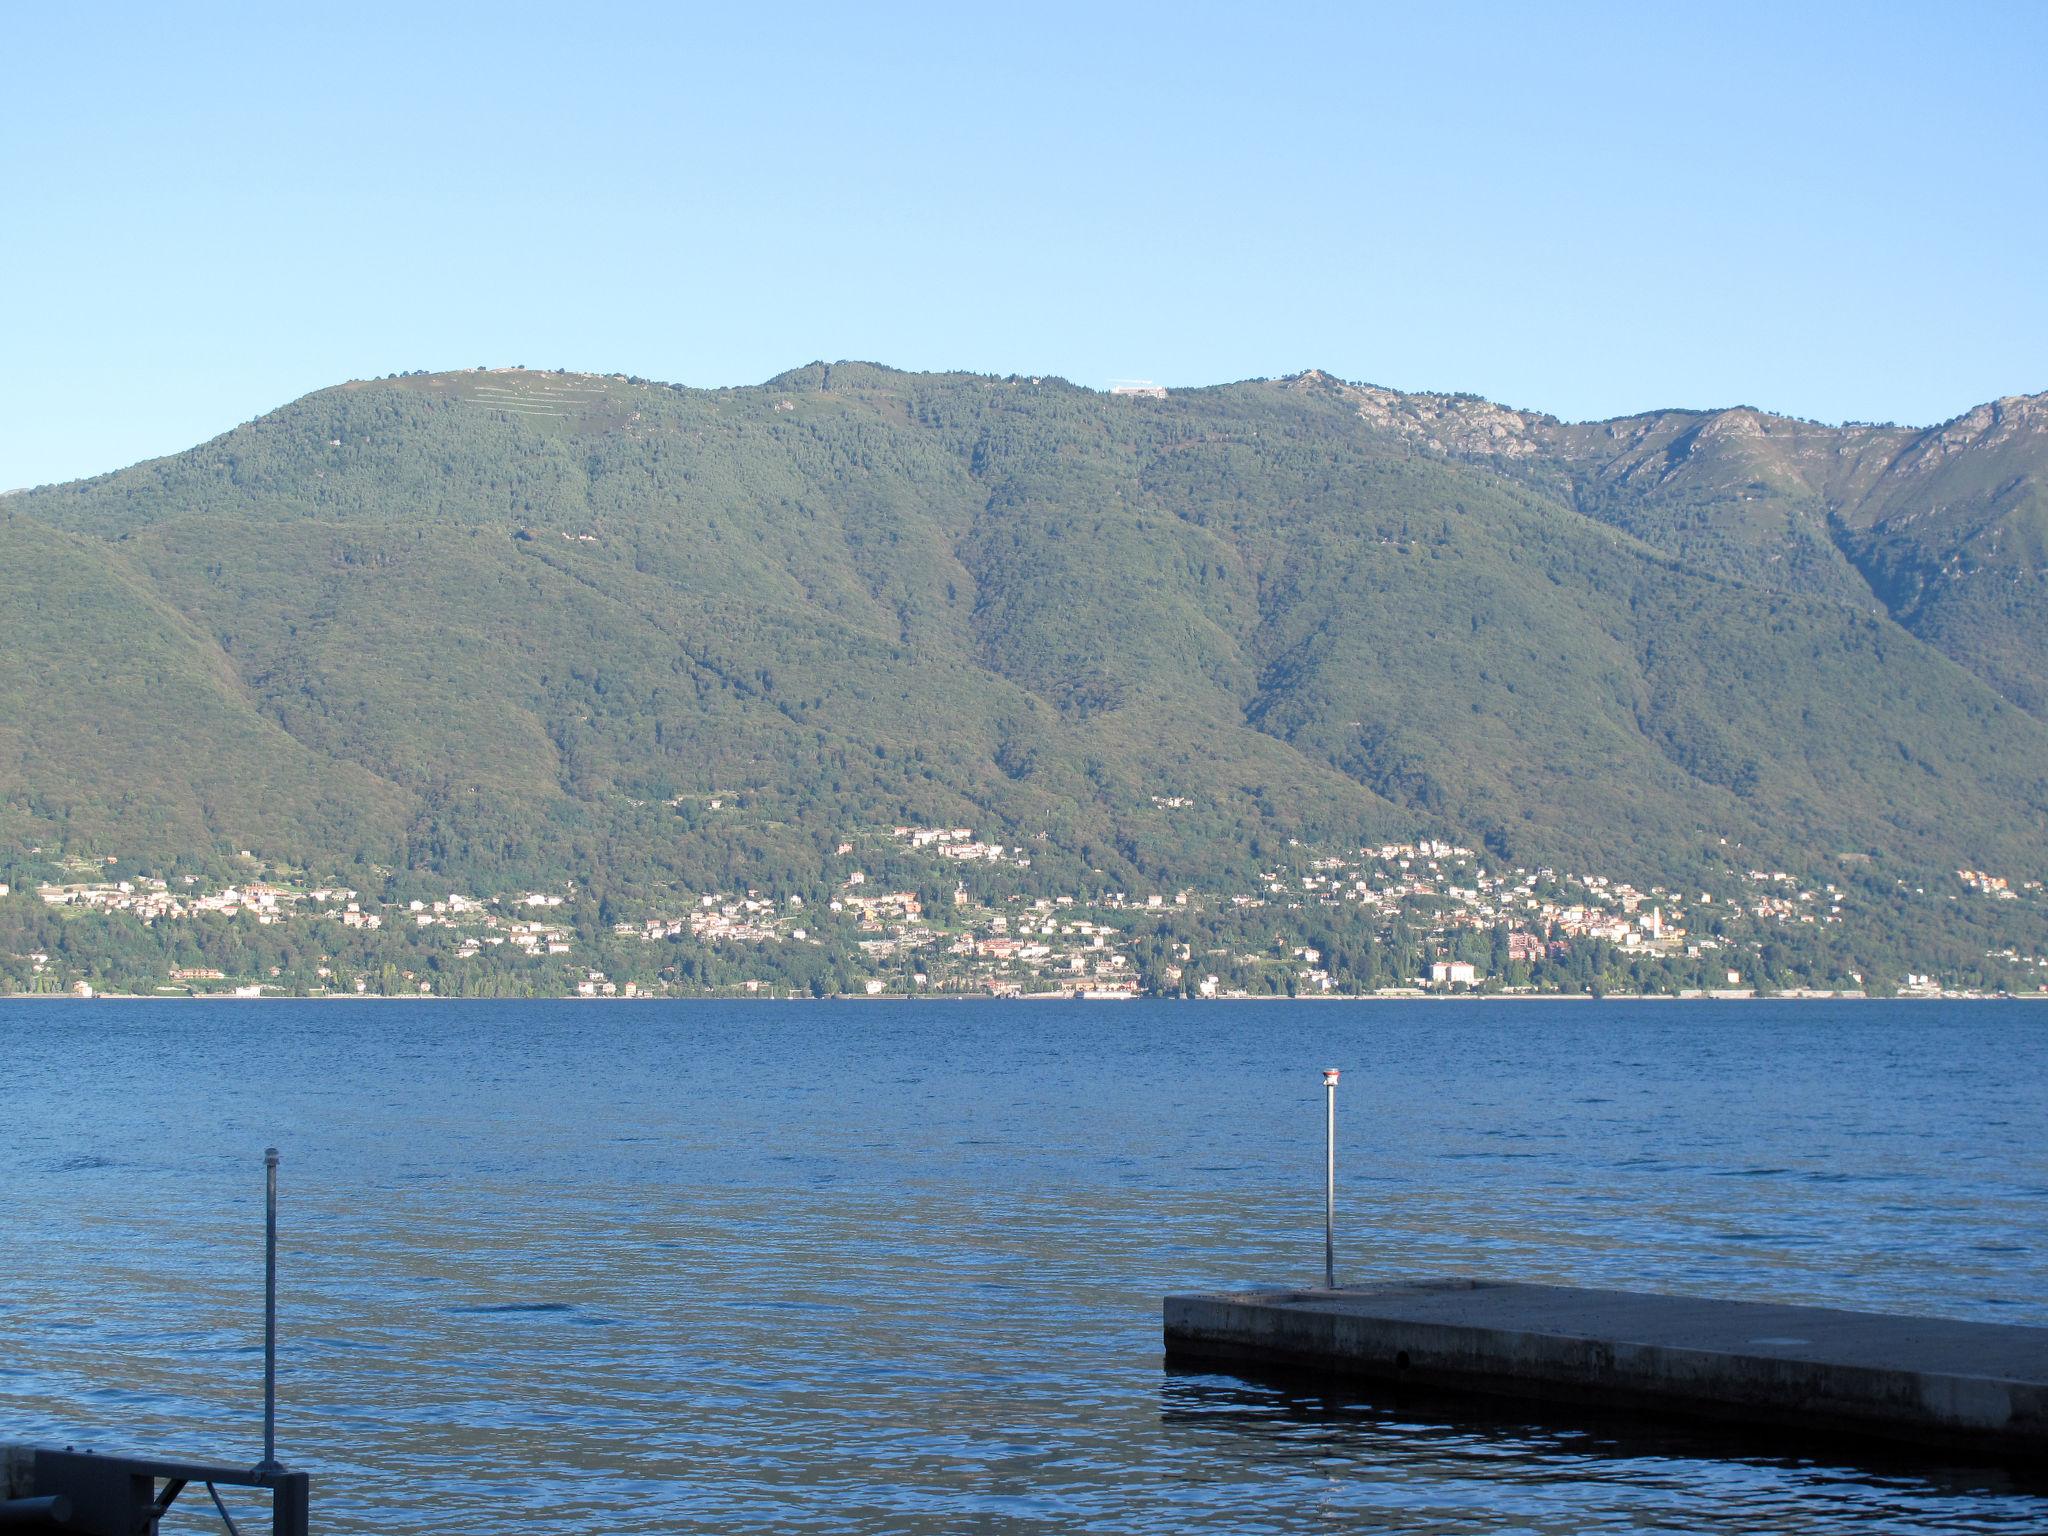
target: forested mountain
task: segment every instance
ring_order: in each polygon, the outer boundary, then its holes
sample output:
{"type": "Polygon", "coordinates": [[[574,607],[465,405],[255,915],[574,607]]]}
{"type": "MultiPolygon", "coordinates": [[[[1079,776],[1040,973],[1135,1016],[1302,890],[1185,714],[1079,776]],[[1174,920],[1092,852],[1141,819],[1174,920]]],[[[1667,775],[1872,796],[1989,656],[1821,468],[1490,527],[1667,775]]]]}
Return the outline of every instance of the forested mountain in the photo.
{"type": "Polygon", "coordinates": [[[1668,879],[1733,857],[1793,867],[2048,869],[2048,397],[2002,400],[1939,428],[1825,427],[1736,408],[1575,425],[1465,397],[1403,395],[1311,374],[1148,396],[1102,395],[1053,379],[908,374],[855,363],[802,367],[757,388],[695,391],[621,377],[500,370],[393,377],[322,390],[183,454],[0,504],[0,842],[163,857],[230,846],[331,867],[365,863],[442,872],[488,888],[568,874],[625,888],[807,877],[848,829],[906,821],[967,824],[1033,850],[1042,872],[1186,880],[1252,872],[1270,846],[1442,833],[1509,859],[1668,879]]]}

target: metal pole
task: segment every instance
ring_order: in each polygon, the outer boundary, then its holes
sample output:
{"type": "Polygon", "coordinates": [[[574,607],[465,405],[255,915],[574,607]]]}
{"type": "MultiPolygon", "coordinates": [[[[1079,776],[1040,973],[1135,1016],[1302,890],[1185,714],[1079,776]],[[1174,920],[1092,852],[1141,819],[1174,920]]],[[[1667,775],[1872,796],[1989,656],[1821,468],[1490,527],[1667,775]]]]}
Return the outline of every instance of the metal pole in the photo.
{"type": "Polygon", "coordinates": [[[1326,1091],[1326,1186],[1325,1231],[1325,1289],[1335,1289],[1334,1238],[1335,1186],[1335,1134],[1336,1130],[1335,1097],[1340,1074],[1338,1068],[1323,1069],[1323,1078],[1326,1091]]]}
{"type": "Polygon", "coordinates": [[[256,1472],[275,1475],[283,1470],[275,1455],[276,1337],[277,1178],[279,1154],[275,1147],[268,1147],[264,1155],[266,1174],[266,1244],[264,1376],[264,1456],[256,1472]]]}

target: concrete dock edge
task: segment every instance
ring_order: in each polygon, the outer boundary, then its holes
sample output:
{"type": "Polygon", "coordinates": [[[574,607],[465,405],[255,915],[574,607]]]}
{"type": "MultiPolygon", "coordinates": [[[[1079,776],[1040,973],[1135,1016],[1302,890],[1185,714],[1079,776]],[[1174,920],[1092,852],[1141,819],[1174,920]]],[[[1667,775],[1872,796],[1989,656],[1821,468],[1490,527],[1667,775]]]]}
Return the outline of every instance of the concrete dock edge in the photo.
{"type": "Polygon", "coordinates": [[[1164,1334],[1170,1362],[1244,1362],[1324,1375],[1585,1405],[1633,1408],[1995,1451],[2048,1454],[2048,1329],[1771,1304],[1465,1280],[1427,1280],[1338,1290],[1183,1294],[1164,1299],[1164,1334]]]}

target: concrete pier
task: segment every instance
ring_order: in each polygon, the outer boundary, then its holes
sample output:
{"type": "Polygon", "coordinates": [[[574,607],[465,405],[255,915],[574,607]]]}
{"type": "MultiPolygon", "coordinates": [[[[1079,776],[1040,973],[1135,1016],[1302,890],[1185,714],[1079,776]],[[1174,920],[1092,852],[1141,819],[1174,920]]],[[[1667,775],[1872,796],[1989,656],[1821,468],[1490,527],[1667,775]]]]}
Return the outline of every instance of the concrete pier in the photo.
{"type": "Polygon", "coordinates": [[[1462,1279],[1397,1281],[1339,1289],[1175,1295],[1164,1300],[1165,1348],[1171,1361],[1253,1362],[1325,1374],[1601,1406],[1650,1409],[1835,1433],[1850,1432],[2007,1454],[2048,1454],[2048,1328],[1854,1312],[1823,1308],[1462,1279]]]}

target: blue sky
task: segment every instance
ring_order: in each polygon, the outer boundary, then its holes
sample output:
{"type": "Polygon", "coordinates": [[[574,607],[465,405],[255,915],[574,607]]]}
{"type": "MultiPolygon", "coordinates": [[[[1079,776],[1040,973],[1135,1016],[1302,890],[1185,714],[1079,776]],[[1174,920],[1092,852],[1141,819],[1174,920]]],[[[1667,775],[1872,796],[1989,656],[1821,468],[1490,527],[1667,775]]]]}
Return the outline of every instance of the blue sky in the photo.
{"type": "Polygon", "coordinates": [[[353,5],[320,7],[5,6],[0,15],[0,488],[93,473],[197,442],[296,395],[348,377],[488,363],[619,371],[696,384],[752,382],[814,358],[1194,384],[1315,367],[1396,387],[1463,390],[1572,417],[1738,402],[1813,417],[1935,422],[1995,395],[2048,389],[2048,6],[1208,6],[1120,1],[1090,6],[353,5]]]}

